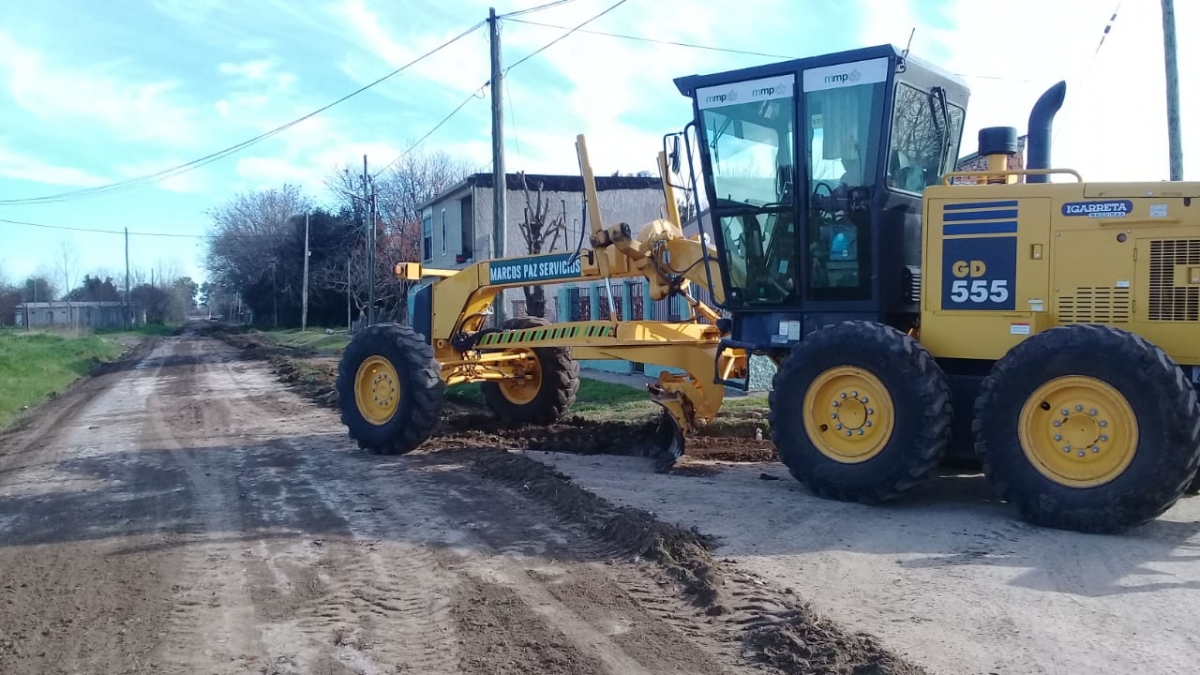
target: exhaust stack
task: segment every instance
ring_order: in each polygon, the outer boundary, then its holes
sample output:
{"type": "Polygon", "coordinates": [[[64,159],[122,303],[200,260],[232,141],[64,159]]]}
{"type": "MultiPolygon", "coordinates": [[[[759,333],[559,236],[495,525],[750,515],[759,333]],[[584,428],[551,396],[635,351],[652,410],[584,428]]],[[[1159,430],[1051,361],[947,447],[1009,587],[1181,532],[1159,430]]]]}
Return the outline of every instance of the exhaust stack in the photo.
{"type": "MultiPolygon", "coordinates": [[[[1032,108],[1028,123],[1028,141],[1029,153],[1027,169],[1048,169],[1051,165],[1051,144],[1053,119],[1063,104],[1066,91],[1066,81],[1060,81],[1048,89],[1037,101],[1032,108]]],[[[1049,175],[1026,175],[1026,183],[1049,183],[1049,175]]]]}

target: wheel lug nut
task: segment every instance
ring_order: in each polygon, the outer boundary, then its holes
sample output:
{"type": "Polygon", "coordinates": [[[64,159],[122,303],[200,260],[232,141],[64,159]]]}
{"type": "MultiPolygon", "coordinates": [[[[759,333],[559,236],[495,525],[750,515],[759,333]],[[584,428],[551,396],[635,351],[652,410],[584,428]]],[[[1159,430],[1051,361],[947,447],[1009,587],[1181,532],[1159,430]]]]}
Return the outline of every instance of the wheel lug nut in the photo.
{"type": "Polygon", "coordinates": [[[1077,404],[1075,407],[1076,411],[1081,411],[1083,410],[1083,406],[1077,404]]]}
{"type": "Polygon", "coordinates": [[[864,431],[861,427],[857,432],[860,436],[864,434],[864,431]]]}
{"type": "Polygon", "coordinates": [[[1092,450],[1093,454],[1096,454],[1100,452],[1100,448],[1098,446],[1092,445],[1092,450]]]}
{"type": "Polygon", "coordinates": [[[873,408],[868,408],[866,412],[869,415],[875,414],[873,408]]]}
{"type": "Polygon", "coordinates": [[[1090,409],[1089,414],[1090,416],[1095,417],[1098,413],[1098,412],[1095,408],[1091,408],[1093,409],[1090,409]]]}
{"type": "Polygon", "coordinates": [[[852,432],[850,430],[846,430],[845,433],[847,437],[848,437],[852,436],[852,432]]]}
{"type": "Polygon", "coordinates": [[[1102,442],[1107,442],[1108,440],[1108,436],[1103,434],[1099,436],[1099,440],[1102,442]]]}
{"type": "Polygon", "coordinates": [[[1062,435],[1060,434],[1055,434],[1054,436],[1054,440],[1057,441],[1061,441],[1062,439],[1062,435]]]}
{"type": "Polygon", "coordinates": [[[1102,427],[1107,427],[1108,423],[1106,420],[1102,420],[1099,422],[1099,426],[1102,427]]]}
{"type": "Polygon", "coordinates": [[[840,406],[840,402],[838,400],[834,400],[832,403],[832,407],[836,407],[835,408],[840,406]]]}
{"type": "Polygon", "coordinates": [[[1069,415],[1069,411],[1066,409],[1062,409],[1061,414],[1065,417],[1069,415]]]}
{"type": "Polygon", "coordinates": [[[868,419],[865,423],[866,428],[867,427],[871,427],[872,426],[872,422],[869,420],[868,419]]]}
{"type": "Polygon", "coordinates": [[[840,395],[840,398],[845,399],[847,396],[848,395],[844,392],[843,391],[840,395]]]}
{"type": "Polygon", "coordinates": [[[1052,424],[1053,424],[1054,427],[1060,427],[1062,423],[1061,420],[1054,420],[1052,424]]]}
{"type": "Polygon", "coordinates": [[[838,416],[837,413],[831,413],[830,417],[832,418],[830,419],[837,419],[838,416]]]}
{"type": "Polygon", "coordinates": [[[1085,451],[1081,450],[1079,450],[1077,454],[1078,454],[1079,457],[1085,457],[1086,455],[1085,451]]]}
{"type": "Polygon", "coordinates": [[[840,430],[839,431],[843,429],[843,424],[839,423],[838,423],[835,428],[836,430],[840,430]]]}
{"type": "Polygon", "coordinates": [[[1063,447],[1063,451],[1068,454],[1071,450],[1069,445],[1067,445],[1063,447]]]}

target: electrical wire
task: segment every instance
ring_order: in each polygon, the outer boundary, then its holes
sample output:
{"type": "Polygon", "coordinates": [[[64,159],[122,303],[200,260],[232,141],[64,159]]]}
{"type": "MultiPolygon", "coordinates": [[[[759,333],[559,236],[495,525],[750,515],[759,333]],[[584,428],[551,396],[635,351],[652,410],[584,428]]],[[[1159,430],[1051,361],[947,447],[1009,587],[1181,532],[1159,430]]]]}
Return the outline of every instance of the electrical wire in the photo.
{"type": "Polygon", "coordinates": [[[113,192],[179,175],[216,161],[281,133],[327,110],[374,87],[406,70],[479,29],[487,22],[481,21],[456,36],[387,74],[332,102],[305,115],[257,136],[219,151],[177,166],[154,173],[105,185],[32,198],[0,200],[0,205],[9,205],[59,202],[78,197],[84,197],[113,192]]]}
{"type": "Polygon", "coordinates": [[[619,0],[604,10],[579,24],[545,45],[531,53],[504,69],[505,75],[513,69],[556,44],[576,32],[579,32],[586,25],[611,12],[629,0],[619,0]]]}
{"type": "MultiPolygon", "coordinates": [[[[25,221],[13,220],[0,218],[0,223],[48,229],[87,233],[108,234],[123,236],[127,233],[123,230],[115,230],[100,228],[91,228],[71,226],[55,225],[25,221]]],[[[200,239],[209,239],[218,235],[204,234],[194,234],[138,231],[129,231],[128,236],[200,239]]],[[[228,236],[235,238],[278,238],[279,234],[233,234],[228,236]]]]}
{"type": "MultiPolygon", "coordinates": [[[[587,30],[577,27],[571,31],[589,34],[642,42],[728,53],[785,59],[794,59],[799,57],[789,55],[784,55],[744,50],[716,47],[691,43],[664,40],[652,38],[594,30],[587,30]]],[[[549,28],[568,29],[568,27],[559,25],[522,19],[505,19],[512,22],[549,28]]]]}
{"type": "Polygon", "coordinates": [[[497,18],[503,19],[509,17],[513,17],[536,12],[548,9],[575,1],[576,0],[555,0],[555,1],[522,10],[518,10],[497,16],[497,18]]]}
{"type": "Polygon", "coordinates": [[[372,181],[378,176],[415,150],[418,146],[452,118],[459,112],[473,99],[482,98],[481,94],[483,90],[487,88],[488,83],[484,82],[480,87],[475,90],[447,115],[440,120],[437,124],[390,162],[371,175],[372,181]]]}

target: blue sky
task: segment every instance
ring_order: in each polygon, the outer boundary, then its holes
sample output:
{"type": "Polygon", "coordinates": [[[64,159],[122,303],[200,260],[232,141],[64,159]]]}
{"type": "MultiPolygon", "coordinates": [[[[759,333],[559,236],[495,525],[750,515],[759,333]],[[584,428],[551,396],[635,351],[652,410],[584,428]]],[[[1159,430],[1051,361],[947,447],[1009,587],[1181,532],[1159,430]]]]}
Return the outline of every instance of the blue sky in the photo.
{"type": "MultiPolygon", "coordinates": [[[[489,3],[502,13],[544,4],[546,0],[164,0],[6,0],[0,31],[0,200],[33,198],[140,176],[221,150],[319,108],[392,70],[486,17],[489,3]]],[[[964,0],[628,0],[588,29],[799,57],[886,42],[904,44],[915,26],[912,53],[965,76],[972,89],[963,153],[971,151],[978,127],[1003,124],[1024,129],[1029,107],[1042,91],[1059,79],[1068,79],[1068,104],[1056,122],[1055,163],[1078,169],[1090,180],[1159,180],[1167,178],[1160,0],[1122,0],[1117,21],[1099,54],[1092,56],[1116,0],[1011,0],[993,4],[964,0]]],[[[328,201],[322,181],[337,166],[360,163],[365,152],[376,167],[388,163],[474,92],[478,95],[423,144],[486,166],[490,161],[487,34],[483,28],[383,84],[262,143],[192,172],[151,185],[86,199],[0,206],[0,218],[75,227],[202,235],[208,224],[205,212],[240,191],[300,182],[320,201],[328,201]]],[[[586,132],[598,173],[651,169],[663,133],[682,127],[691,112],[670,81],[673,77],[772,62],[772,58],[677,47],[576,33],[512,70],[506,81],[508,169],[575,173],[574,135],[586,132]]],[[[80,261],[72,275],[123,268],[122,237],[0,224],[0,275],[13,279],[55,268],[55,252],[64,240],[73,245],[80,261]]],[[[171,268],[203,279],[202,242],[196,238],[132,236],[131,263],[142,270],[171,268]]],[[[1200,79],[1200,2],[1177,2],[1181,81],[1200,79]]],[[[512,64],[565,32],[560,29],[507,21],[503,25],[504,61],[512,64]]],[[[610,6],[614,0],[577,0],[518,18],[571,27],[610,6]]],[[[1200,127],[1186,125],[1200,116],[1200,92],[1183,86],[1186,177],[1200,180],[1200,127]]]]}

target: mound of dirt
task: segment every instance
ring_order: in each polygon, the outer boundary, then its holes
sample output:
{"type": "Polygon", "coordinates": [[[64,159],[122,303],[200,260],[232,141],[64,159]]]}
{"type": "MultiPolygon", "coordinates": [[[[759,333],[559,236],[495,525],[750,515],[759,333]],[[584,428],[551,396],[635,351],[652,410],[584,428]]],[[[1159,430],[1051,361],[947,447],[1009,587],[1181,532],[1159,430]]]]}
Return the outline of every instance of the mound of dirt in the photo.
{"type": "Polygon", "coordinates": [[[502,481],[551,506],[562,519],[581,525],[614,547],[612,553],[654,561],[677,581],[686,597],[707,615],[723,622],[733,638],[741,642],[743,658],[783,672],[822,675],[923,675],[926,671],[891,654],[869,635],[849,633],[817,614],[788,591],[773,589],[761,580],[725,570],[712,552],[717,542],[713,537],[660,521],[645,511],[616,505],[572,483],[566,475],[527,457],[502,451],[474,451],[469,462],[486,478],[502,481]]]}
{"type": "MultiPolygon", "coordinates": [[[[448,401],[441,423],[423,447],[427,449],[477,448],[482,447],[520,448],[588,455],[648,456],[654,440],[654,420],[618,421],[596,421],[577,416],[547,426],[522,426],[499,419],[480,408],[448,401]]],[[[239,348],[247,358],[266,360],[279,378],[307,398],[325,407],[336,409],[338,402],[335,386],[337,361],[302,348],[283,347],[241,327],[206,323],[197,330],[239,348]]],[[[738,462],[777,461],[777,454],[770,441],[736,436],[725,425],[715,424],[688,439],[685,456],[692,459],[738,462]]],[[[685,467],[675,470],[687,474],[685,467]]]]}

